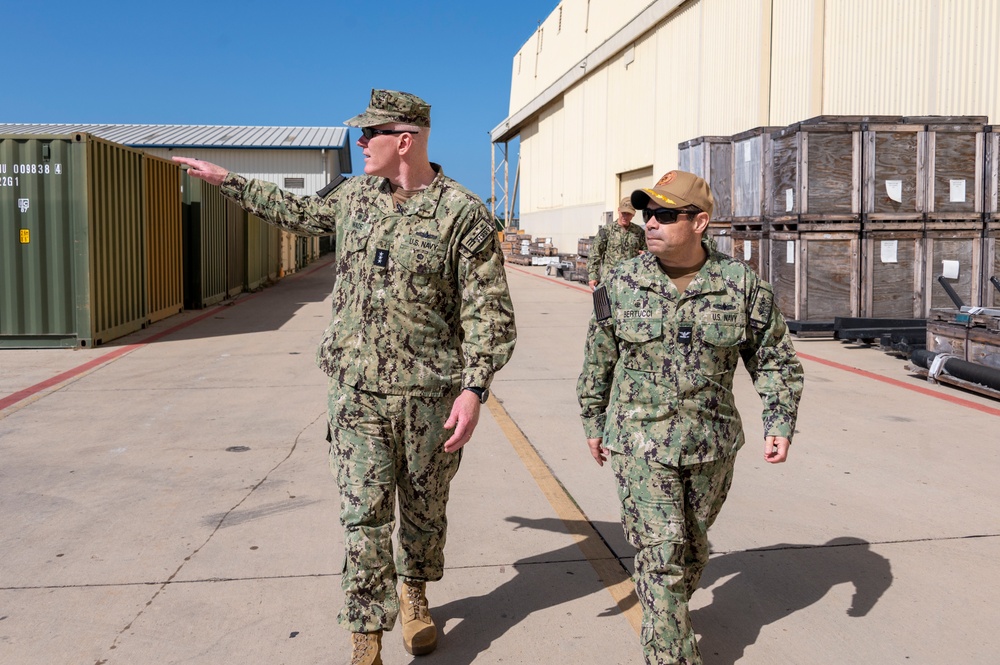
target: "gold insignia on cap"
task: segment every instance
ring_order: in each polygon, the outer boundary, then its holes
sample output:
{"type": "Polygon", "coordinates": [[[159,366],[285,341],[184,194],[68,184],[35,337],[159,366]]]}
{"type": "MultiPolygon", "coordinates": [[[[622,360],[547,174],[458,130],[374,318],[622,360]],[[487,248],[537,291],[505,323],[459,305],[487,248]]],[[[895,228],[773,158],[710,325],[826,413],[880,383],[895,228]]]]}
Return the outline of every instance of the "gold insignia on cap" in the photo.
{"type": "Polygon", "coordinates": [[[678,205],[675,201],[664,195],[654,190],[642,190],[653,198],[657,199],[660,201],[669,205],[678,205]]]}

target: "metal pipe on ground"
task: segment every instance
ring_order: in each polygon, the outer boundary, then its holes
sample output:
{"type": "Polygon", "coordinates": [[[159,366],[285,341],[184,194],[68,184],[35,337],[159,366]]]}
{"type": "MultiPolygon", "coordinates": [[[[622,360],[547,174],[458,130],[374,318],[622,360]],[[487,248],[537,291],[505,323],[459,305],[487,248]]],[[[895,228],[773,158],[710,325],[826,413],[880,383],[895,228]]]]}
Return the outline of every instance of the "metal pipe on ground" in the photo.
{"type": "MultiPolygon", "coordinates": [[[[948,358],[943,361],[943,371],[956,378],[978,384],[1000,391],[1000,370],[955,358],[948,358]]],[[[930,369],[939,353],[918,349],[911,354],[911,361],[917,365],[926,369],[930,369]]]]}

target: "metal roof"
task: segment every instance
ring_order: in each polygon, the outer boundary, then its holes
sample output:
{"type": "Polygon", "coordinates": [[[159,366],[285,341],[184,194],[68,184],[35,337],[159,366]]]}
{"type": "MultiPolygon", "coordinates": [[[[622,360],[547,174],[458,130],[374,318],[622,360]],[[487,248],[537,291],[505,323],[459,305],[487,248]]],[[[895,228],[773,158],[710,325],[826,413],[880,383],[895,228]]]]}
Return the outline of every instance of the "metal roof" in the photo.
{"type": "Polygon", "coordinates": [[[34,123],[18,124],[0,123],[0,134],[51,134],[88,133],[103,139],[133,147],[170,147],[282,149],[341,149],[348,148],[349,135],[346,127],[235,126],[219,125],[133,125],[111,124],[40,124],[34,123]]]}

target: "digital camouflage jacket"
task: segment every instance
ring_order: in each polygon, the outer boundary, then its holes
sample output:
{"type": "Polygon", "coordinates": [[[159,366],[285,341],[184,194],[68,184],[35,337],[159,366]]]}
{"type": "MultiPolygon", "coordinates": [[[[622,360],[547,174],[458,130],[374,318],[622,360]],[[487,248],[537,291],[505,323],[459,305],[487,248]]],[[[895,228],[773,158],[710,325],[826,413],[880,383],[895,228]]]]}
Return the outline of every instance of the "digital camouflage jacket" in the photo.
{"type": "Polygon", "coordinates": [[[588,257],[588,280],[603,282],[611,271],[621,262],[633,258],[647,248],[644,228],[634,223],[630,223],[628,227],[621,227],[616,220],[603,225],[599,230],[588,257]]]}
{"type": "Polygon", "coordinates": [[[495,227],[483,202],[435,167],[439,174],[428,187],[398,207],[393,201],[388,179],[372,176],[352,177],[324,197],[300,196],[282,190],[274,184],[230,174],[222,185],[222,192],[247,210],[283,228],[304,235],[334,235],[336,278],[332,293],[332,318],[317,352],[317,362],[334,380],[364,390],[388,394],[441,395],[459,385],[488,388],[493,376],[511,357],[516,337],[513,311],[495,227]]]}
{"type": "Polygon", "coordinates": [[[783,318],[775,305],[771,287],[748,266],[704,245],[709,258],[683,294],[679,294],[651,252],[622,264],[610,274],[607,285],[612,316],[603,321],[591,320],[586,344],[584,366],[578,382],[578,396],[587,438],[603,438],[604,448],[674,466],[691,465],[731,455],[741,447],[745,436],[732,391],[734,373],[741,357],[762,400],[764,433],[792,439],[803,382],[803,372],[794,350],[783,318]]]}

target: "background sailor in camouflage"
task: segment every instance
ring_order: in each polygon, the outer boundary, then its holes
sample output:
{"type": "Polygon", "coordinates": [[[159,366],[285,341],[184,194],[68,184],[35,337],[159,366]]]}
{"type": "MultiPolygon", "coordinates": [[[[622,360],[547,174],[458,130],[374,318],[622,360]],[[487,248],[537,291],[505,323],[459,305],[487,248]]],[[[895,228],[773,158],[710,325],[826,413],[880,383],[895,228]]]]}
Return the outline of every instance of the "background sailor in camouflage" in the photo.
{"type": "Polygon", "coordinates": [[[412,654],[428,653],[436,647],[437,636],[424,593],[425,583],[443,575],[448,487],[458,468],[462,448],[472,435],[494,374],[509,360],[515,343],[513,311],[494,223],[484,204],[427,159],[431,107],[414,94],[374,89],[367,110],[345,123],[363,129],[358,143],[365,157],[365,175],[349,179],[319,196],[297,196],[270,183],[249,179],[204,161],[174,158],[188,165],[190,174],[221,186],[221,192],[249,211],[285,229],[305,235],[335,235],[336,280],[332,291],[332,318],[317,351],[318,364],[331,378],[328,398],[332,464],[340,488],[347,557],[343,579],[346,603],[338,622],[354,633],[354,663],[380,663],[381,631],[391,629],[402,611],[404,647],[412,654]],[[397,492],[400,512],[399,545],[394,563],[391,538],[397,492]],[[397,576],[403,579],[403,605],[396,590],[397,576]]]}
{"type": "Polygon", "coordinates": [[[605,281],[611,270],[623,261],[635,257],[647,248],[644,231],[639,225],[632,223],[635,211],[629,197],[623,197],[618,208],[618,217],[600,228],[592,246],[588,258],[588,276],[589,284],[592,288],[605,281]]]}
{"type": "Polygon", "coordinates": [[[637,548],[634,583],[643,608],[642,641],[647,664],[702,663],[687,606],[709,557],[708,532],[729,492],[737,452],[745,441],[732,390],[734,375],[741,357],[763,402],[764,456],[769,463],[782,463],[787,457],[804,379],[783,318],[775,306],[771,288],[748,265],[718,252],[703,239],[714,203],[706,181],[690,173],[670,171],[652,188],[634,191],[631,201],[644,212],[649,252],[614,269],[606,282],[608,318],[591,320],[578,392],[584,427],[592,457],[601,465],[610,458],[619,486],[623,525],[630,543],[637,548]]]}

